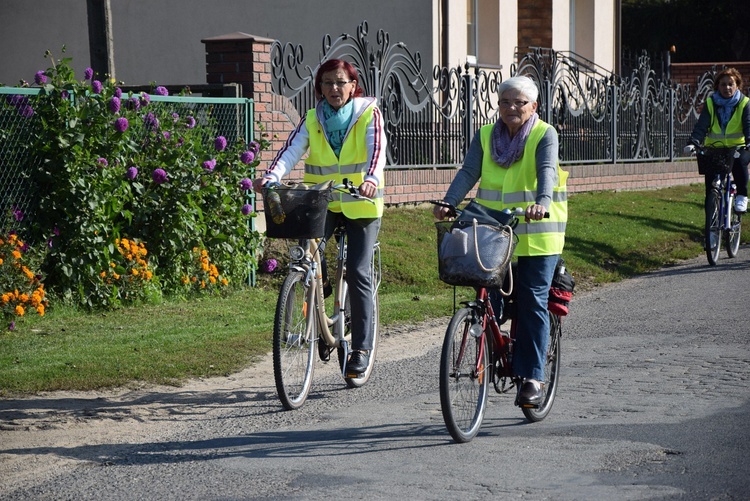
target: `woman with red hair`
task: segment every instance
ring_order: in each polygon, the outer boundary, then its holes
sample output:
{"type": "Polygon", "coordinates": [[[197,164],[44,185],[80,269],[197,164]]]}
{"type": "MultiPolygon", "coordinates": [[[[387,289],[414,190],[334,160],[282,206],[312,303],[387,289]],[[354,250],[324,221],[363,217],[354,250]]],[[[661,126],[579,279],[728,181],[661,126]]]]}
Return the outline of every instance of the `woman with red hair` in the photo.
{"type": "MultiPolygon", "coordinates": [[[[370,352],[373,348],[374,285],[371,270],[374,246],[378,237],[383,210],[384,168],[386,161],[386,140],[382,116],[374,97],[365,97],[359,82],[357,71],[350,63],[339,59],[332,59],[321,63],[314,80],[317,103],[301,120],[262,177],[255,180],[253,186],[258,193],[267,182],[280,182],[307,153],[303,182],[314,184],[329,181],[339,184],[345,178],[353,182],[361,194],[373,201],[355,198],[348,194],[334,193],[326,220],[326,238],[331,235],[339,221],[344,221],[348,237],[346,278],[350,294],[351,312],[352,354],[347,364],[347,375],[364,373],[368,367],[370,352]]],[[[318,345],[321,358],[328,359],[327,347],[318,345]]]]}

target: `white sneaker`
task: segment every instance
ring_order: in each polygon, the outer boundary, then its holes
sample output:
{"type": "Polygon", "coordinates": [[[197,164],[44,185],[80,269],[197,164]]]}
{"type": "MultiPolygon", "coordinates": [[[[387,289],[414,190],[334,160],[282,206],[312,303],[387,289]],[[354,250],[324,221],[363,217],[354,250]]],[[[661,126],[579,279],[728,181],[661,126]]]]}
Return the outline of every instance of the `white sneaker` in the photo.
{"type": "Polygon", "coordinates": [[[736,199],[735,200],[735,212],[739,213],[743,213],[747,212],[748,197],[747,196],[737,195],[736,199]]]}

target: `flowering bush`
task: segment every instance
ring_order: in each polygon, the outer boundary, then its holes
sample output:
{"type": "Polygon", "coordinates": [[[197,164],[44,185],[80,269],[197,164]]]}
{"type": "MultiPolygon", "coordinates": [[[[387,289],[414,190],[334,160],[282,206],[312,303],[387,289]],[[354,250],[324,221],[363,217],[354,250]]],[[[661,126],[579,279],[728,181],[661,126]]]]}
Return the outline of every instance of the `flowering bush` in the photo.
{"type": "Polygon", "coordinates": [[[43,316],[47,305],[46,293],[40,276],[36,271],[39,261],[33,254],[29,247],[14,234],[10,234],[6,237],[0,238],[0,309],[5,320],[10,322],[10,329],[15,328],[15,318],[24,316],[27,312],[34,310],[38,315],[43,316]]]}
{"type": "MultiPolygon", "coordinates": [[[[148,93],[126,94],[112,80],[96,81],[88,68],[82,80],[76,80],[68,59],[56,61],[47,53],[53,66],[34,75],[43,92],[33,101],[6,104],[41,120],[28,147],[40,161],[31,176],[41,197],[31,234],[33,241],[47,242],[46,258],[42,266],[49,289],[82,305],[108,306],[153,295],[149,293],[123,292],[122,283],[115,285],[110,264],[118,257],[115,249],[122,240],[148,242],[151,268],[159,280],[135,281],[131,285],[152,288],[156,283],[166,295],[183,292],[184,263],[195,247],[208,250],[229,284],[243,284],[260,241],[259,233],[251,231],[248,218],[255,215],[248,203],[248,193],[240,185],[242,180],[252,178],[267,140],[247,142],[240,136],[231,140],[215,133],[210,113],[195,113],[181,105],[153,101],[148,93]]],[[[155,95],[168,96],[166,88],[156,87],[155,95]]],[[[115,263],[126,269],[130,263],[115,263]]]]}

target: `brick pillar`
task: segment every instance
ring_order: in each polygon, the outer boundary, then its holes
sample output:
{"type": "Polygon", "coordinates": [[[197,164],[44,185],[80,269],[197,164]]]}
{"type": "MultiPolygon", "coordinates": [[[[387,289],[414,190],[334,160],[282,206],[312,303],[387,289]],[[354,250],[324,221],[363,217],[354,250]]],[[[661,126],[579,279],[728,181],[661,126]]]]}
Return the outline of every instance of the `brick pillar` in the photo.
{"type": "Polygon", "coordinates": [[[200,40],[206,47],[206,60],[207,84],[219,84],[236,83],[242,85],[242,96],[254,100],[256,104],[256,112],[263,112],[257,107],[261,103],[271,103],[271,83],[270,48],[274,40],[238,32],[200,40]]]}

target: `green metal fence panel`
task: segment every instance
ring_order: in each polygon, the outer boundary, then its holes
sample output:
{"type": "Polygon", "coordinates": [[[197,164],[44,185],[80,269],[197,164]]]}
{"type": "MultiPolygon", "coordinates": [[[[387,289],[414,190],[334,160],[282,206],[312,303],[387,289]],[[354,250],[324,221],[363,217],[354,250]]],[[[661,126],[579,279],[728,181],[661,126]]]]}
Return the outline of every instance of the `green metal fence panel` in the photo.
{"type": "MultiPolygon", "coordinates": [[[[39,198],[44,195],[35,188],[29,176],[40,160],[28,146],[35,129],[42,126],[41,120],[33,113],[34,103],[42,89],[32,88],[0,87],[0,235],[21,229],[20,218],[26,223],[34,221],[39,198]]],[[[217,135],[223,135],[230,145],[239,140],[254,141],[254,102],[249,98],[217,98],[182,96],[162,96],[150,94],[152,108],[164,107],[165,111],[183,116],[192,115],[196,120],[197,125],[206,131],[206,141],[212,142],[217,135]]],[[[246,202],[255,207],[255,194],[251,191],[246,202]]],[[[255,284],[255,270],[251,266],[250,283],[255,284]]],[[[255,230],[255,218],[249,218],[250,229],[255,230]]]]}
{"type": "Polygon", "coordinates": [[[34,167],[38,160],[28,148],[29,139],[36,128],[41,127],[41,122],[33,112],[34,102],[39,93],[39,89],[19,88],[0,88],[0,230],[3,234],[20,229],[20,218],[32,216],[37,194],[28,178],[29,169],[34,167]]]}

